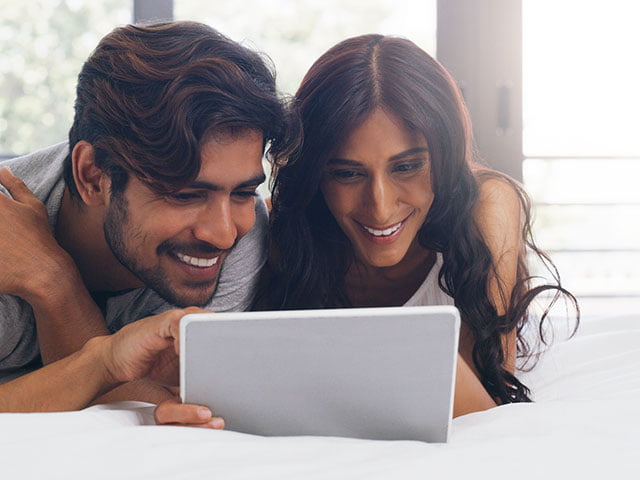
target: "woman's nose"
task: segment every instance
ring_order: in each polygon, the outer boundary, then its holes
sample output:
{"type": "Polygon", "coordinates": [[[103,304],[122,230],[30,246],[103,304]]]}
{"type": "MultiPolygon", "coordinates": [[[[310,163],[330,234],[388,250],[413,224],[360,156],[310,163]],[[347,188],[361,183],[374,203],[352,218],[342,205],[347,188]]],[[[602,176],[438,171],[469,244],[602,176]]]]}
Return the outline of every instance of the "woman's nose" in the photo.
{"type": "Polygon", "coordinates": [[[378,227],[382,226],[386,226],[387,223],[396,220],[393,218],[397,204],[397,190],[393,184],[384,176],[373,176],[370,182],[369,209],[371,214],[372,220],[376,221],[378,227]]]}

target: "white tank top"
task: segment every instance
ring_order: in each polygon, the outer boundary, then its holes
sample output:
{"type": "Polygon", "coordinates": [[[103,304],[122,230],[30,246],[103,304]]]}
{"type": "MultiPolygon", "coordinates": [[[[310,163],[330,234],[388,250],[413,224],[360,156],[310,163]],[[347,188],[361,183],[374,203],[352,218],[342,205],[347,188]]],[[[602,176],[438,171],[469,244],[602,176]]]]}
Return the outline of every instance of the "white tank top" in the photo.
{"type": "Polygon", "coordinates": [[[438,284],[438,275],[443,264],[443,258],[441,253],[437,253],[435,262],[421,285],[403,306],[418,306],[441,305],[454,305],[454,299],[445,293],[438,284]]]}

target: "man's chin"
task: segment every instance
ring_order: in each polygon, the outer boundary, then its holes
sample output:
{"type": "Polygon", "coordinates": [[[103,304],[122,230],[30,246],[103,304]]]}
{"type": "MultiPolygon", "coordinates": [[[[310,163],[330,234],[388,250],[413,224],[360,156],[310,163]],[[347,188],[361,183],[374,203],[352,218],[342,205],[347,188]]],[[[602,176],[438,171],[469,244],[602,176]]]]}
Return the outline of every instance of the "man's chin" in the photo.
{"type": "Polygon", "coordinates": [[[205,287],[201,286],[184,287],[179,289],[165,288],[154,288],[154,291],[167,302],[180,308],[183,308],[191,306],[202,307],[206,307],[211,301],[217,289],[217,280],[213,288],[210,284],[205,287]]]}

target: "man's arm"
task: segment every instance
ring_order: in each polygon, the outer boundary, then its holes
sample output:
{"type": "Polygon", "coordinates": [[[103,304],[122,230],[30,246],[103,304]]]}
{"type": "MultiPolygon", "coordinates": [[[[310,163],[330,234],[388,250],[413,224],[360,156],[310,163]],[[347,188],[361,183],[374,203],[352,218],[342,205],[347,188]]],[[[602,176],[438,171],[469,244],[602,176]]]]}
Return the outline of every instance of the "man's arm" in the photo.
{"type": "Polygon", "coordinates": [[[63,359],[0,386],[0,412],[24,412],[73,410],[85,407],[98,395],[122,383],[145,377],[167,384],[176,384],[178,380],[178,368],[177,345],[179,320],[186,312],[182,310],[173,310],[153,317],[149,317],[126,327],[113,335],[95,337],[86,343],[82,349],[63,359]]]}
{"type": "MultiPolygon", "coordinates": [[[[0,386],[0,412],[33,412],[74,410],[86,407],[96,396],[122,383],[144,378],[148,381],[166,385],[177,385],[179,377],[178,372],[179,320],[184,314],[202,311],[194,308],[183,310],[173,310],[129,324],[113,335],[96,337],[87,342],[82,349],[63,359],[0,386]]],[[[173,399],[163,403],[156,413],[158,423],[187,425],[211,428],[224,428],[223,420],[212,416],[210,410],[201,406],[182,404],[173,399]]]]}
{"type": "Polygon", "coordinates": [[[109,334],[101,313],[88,293],[73,259],[58,244],[49,225],[47,213],[44,204],[34,196],[25,184],[5,168],[0,173],[0,184],[4,186],[13,198],[0,194],[0,257],[3,267],[0,272],[0,292],[19,297],[31,305],[35,316],[42,359],[47,364],[79,350],[90,337],[109,334]]]}
{"type": "Polygon", "coordinates": [[[96,337],[94,341],[88,342],[83,349],[61,360],[0,386],[0,412],[34,412],[76,410],[85,407],[99,393],[113,387],[118,384],[109,380],[103,364],[100,360],[100,343],[104,337],[96,337]]]}

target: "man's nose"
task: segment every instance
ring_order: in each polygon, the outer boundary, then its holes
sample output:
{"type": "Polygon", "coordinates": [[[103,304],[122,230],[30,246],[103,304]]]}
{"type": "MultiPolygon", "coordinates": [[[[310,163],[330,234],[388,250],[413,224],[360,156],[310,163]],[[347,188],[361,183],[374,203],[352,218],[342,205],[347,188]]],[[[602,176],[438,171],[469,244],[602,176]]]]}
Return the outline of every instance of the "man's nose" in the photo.
{"type": "Polygon", "coordinates": [[[236,241],[238,235],[238,231],[233,218],[230,202],[227,200],[220,200],[202,210],[198,216],[196,223],[192,228],[194,236],[201,241],[213,245],[219,249],[224,250],[232,248],[236,241]]]}

